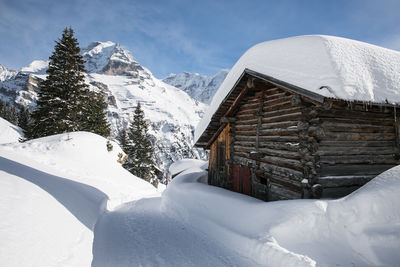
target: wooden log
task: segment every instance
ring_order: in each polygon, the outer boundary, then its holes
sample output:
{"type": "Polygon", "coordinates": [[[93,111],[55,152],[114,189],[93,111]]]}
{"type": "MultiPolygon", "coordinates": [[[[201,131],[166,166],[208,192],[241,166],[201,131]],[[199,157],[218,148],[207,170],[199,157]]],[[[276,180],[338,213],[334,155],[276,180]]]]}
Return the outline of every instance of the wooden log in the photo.
{"type": "Polygon", "coordinates": [[[318,177],[317,179],[317,183],[320,184],[324,187],[338,187],[357,186],[361,186],[365,184],[375,177],[375,175],[363,175],[361,176],[353,175],[351,176],[330,176],[318,177]]]}
{"type": "Polygon", "coordinates": [[[310,121],[311,122],[317,122],[321,124],[326,123],[335,123],[339,124],[340,123],[349,124],[353,124],[374,126],[378,125],[385,126],[393,126],[394,122],[391,120],[382,120],[371,118],[366,118],[368,117],[361,119],[350,118],[330,117],[318,117],[320,118],[315,118],[310,121]]]}
{"type": "Polygon", "coordinates": [[[303,169],[303,167],[300,161],[299,160],[289,159],[278,157],[266,156],[262,158],[261,157],[260,162],[263,162],[286,168],[290,168],[295,170],[302,171],[303,169]]]}
{"type": "Polygon", "coordinates": [[[299,137],[295,135],[291,136],[284,136],[276,135],[274,136],[261,136],[260,138],[260,142],[291,142],[295,143],[299,141],[299,137]]]}
{"type": "Polygon", "coordinates": [[[236,120],[235,124],[238,125],[256,125],[258,121],[259,120],[255,117],[257,116],[251,116],[255,118],[250,119],[242,119],[242,118],[238,116],[237,118],[236,116],[236,120]]]}
{"type": "Polygon", "coordinates": [[[278,110],[283,109],[288,109],[293,108],[293,107],[290,102],[291,101],[284,101],[282,102],[277,103],[273,105],[271,105],[263,104],[263,111],[265,112],[269,112],[278,110]]]}
{"type": "Polygon", "coordinates": [[[373,140],[365,141],[337,141],[327,140],[323,140],[319,142],[320,147],[328,146],[341,147],[355,147],[353,146],[362,147],[394,147],[395,145],[395,141],[377,141],[373,140]]]}
{"type": "Polygon", "coordinates": [[[399,162],[398,160],[394,159],[393,155],[347,155],[345,156],[320,156],[320,163],[324,163],[333,165],[336,164],[398,164],[399,162]]]}
{"type": "Polygon", "coordinates": [[[263,117],[274,117],[289,114],[298,113],[296,112],[301,112],[301,108],[297,107],[292,108],[284,109],[275,110],[267,112],[263,112],[263,117]]]}
{"type": "Polygon", "coordinates": [[[263,125],[266,123],[278,122],[287,121],[299,120],[303,117],[302,116],[301,112],[296,112],[294,113],[277,116],[271,117],[267,117],[262,119],[263,125]]]}
{"type": "Polygon", "coordinates": [[[393,119],[393,115],[386,113],[365,112],[361,111],[346,110],[340,109],[332,109],[327,111],[323,110],[322,109],[318,116],[323,117],[343,118],[352,119],[376,119],[388,121],[392,121],[393,119]]]}
{"type": "Polygon", "coordinates": [[[341,141],[388,141],[395,140],[395,136],[394,133],[358,133],[336,132],[327,132],[326,131],[324,140],[341,141]]]}
{"type": "Polygon", "coordinates": [[[297,199],[301,198],[301,193],[299,192],[293,192],[293,191],[286,188],[281,185],[274,183],[270,183],[269,198],[270,201],[277,200],[282,200],[297,199]]]}
{"type": "Polygon", "coordinates": [[[270,129],[266,129],[262,128],[264,129],[260,129],[260,136],[266,136],[281,135],[290,136],[299,134],[297,128],[286,128],[280,129],[282,128],[270,129]]]}
{"type": "Polygon", "coordinates": [[[267,94],[265,98],[266,101],[271,100],[284,97],[287,95],[283,92],[275,93],[272,92],[270,95],[268,91],[266,92],[267,94]]]}
{"type": "Polygon", "coordinates": [[[299,150],[299,143],[285,142],[262,142],[260,146],[260,149],[265,148],[281,150],[286,150],[296,152],[300,151],[299,150]]]}
{"type": "Polygon", "coordinates": [[[388,165],[384,164],[375,164],[371,165],[365,164],[359,164],[347,165],[339,164],[332,166],[325,164],[321,164],[319,173],[317,174],[320,176],[336,176],[359,175],[377,175],[395,166],[393,163],[388,165]]]}
{"type": "Polygon", "coordinates": [[[303,173],[294,169],[277,166],[269,163],[263,162],[261,162],[259,166],[259,169],[266,172],[275,174],[280,176],[287,177],[290,179],[293,179],[301,181],[303,178],[303,173]]]}
{"type": "Polygon", "coordinates": [[[300,159],[300,156],[298,152],[296,152],[285,150],[279,150],[267,148],[259,148],[259,152],[263,153],[264,155],[273,156],[290,159],[300,159]]]}
{"type": "Polygon", "coordinates": [[[319,148],[317,154],[321,156],[330,156],[351,155],[392,155],[398,152],[396,148],[394,147],[361,147],[363,146],[357,147],[341,147],[323,146],[319,146],[319,148]]]}
{"type": "Polygon", "coordinates": [[[263,130],[264,129],[269,129],[284,128],[288,128],[295,129],[297,127],[298,121],[284,121],[280,122],[264,123],[262,125],[263,130]]]}

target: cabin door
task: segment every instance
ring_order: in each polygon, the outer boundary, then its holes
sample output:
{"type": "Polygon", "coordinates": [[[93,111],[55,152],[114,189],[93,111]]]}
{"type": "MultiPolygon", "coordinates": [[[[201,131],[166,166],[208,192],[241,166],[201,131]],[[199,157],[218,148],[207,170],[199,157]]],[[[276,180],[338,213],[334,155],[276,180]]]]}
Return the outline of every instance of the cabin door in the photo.
{"type": "Polygon", "coordinates": [[[251,180],[250,169],[247,167],[242,166],[235,164],[233,167],[232,171],[233,173],[232,177],[233,181],[233,191],[244,194],[249,195],[251,195],[252,188],[251,185],[251,180]]]}

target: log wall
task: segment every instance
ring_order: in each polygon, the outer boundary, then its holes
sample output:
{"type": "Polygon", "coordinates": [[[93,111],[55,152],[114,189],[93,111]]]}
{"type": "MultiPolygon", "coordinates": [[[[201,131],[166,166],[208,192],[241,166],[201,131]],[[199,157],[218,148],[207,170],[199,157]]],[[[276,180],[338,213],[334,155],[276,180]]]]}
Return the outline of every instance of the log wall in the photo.
{"type": "Polygon", "coordinates": [[[299,147],[299,138],[297,125],[302,116],[302,108],[292,104],[293,95],[275,87],[276,88],[270,88],[251,94],[244,98],[235,116],[235,124],[232,128],[232,155],[233,163],[250,167],[252,175],[253,196],[266,200],[274,200],[283,199],[300,198],[302,194],[302,189],[301,182],[303,175],[303,166],[301,161],[301,157],[298,151],[299,147]]]}
{"type": "MultiPolygon", "coordinates": [[[[233,190],[232,182],[233,168],[249,167],[251,176],[251,195],[257,198],[269,201],[273,200],[324,197],[338,197],[348,194],[361,186],[380,173],[400,163],[399,146],[400,118],[394,108],[375,105],[367,105],[360,103],[350,103],[340,100],[327,99],[322,103],[288,90],[264,84],[258,81],[255,87],[242,86],[242,91],[236,90],[236,95],[241,97],[238,106],[226,106],[219,116],[221,118],[219,132],[213,132],[215,138],[210,147],[209,184],[233,190]]],[[[232,97],[227,104],[236,103],[232,97]]]]}
{"type": "Polygon", "coordinates": [[[370,180],[377,175],[399,163],[398,128],[398,118],[395,118],[394,107],[385,107],[377,105],[371,106],[363,104],[348,103],[338,100],[333,100],[325,108],[318,111],[318,115],[315,119],[311,120],[312,127],[319,129],[318,138],[319,138],[318,147],[316,154],[316,158],[318,162],[317,178],[315,182],[321,184],[324,188],[324,197],[338,197],[349,193],[370,180]]]}

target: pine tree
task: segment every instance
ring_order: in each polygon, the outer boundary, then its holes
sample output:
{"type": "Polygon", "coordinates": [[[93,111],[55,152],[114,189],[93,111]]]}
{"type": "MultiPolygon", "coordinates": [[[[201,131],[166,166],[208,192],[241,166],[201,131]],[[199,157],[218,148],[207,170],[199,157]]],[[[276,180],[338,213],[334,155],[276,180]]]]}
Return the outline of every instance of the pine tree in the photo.
{"type": "Polygon", "coordinates": [[[18,115],[18,126],[22,128],[24,130],[26,130],[31,119],[31,115],[28,109],[24,106],[22,106],[18,115]]]}
{"type": "Polygon", "coordinates": [[[80,54],[80,50],[77,39],[73,37],[74,31],[70,28],[65,28],[62,35],[62,38],[56,41],[55,49],[50,59],[49,66],[46,72],[48,76],[47,79],[39,83],[39,89],[37,104],[37,108],[32,114],[33,122],[25,133],[27,138],[34,138],[72,131],[82,130],[83,113],[89,93],[88,86],[85,82],[84,71],[84,60],[80,54]]]}
{"type": "Polygon", "coordinates": [[[104,137],[108,137],[111,131],[110,126],[106,118],[105,109],[107,108],[107,104],[104,99],[104,95],[101,93],[89,92],[88,96],[89,96],[84,107],[83,114],[83,118],[81,130],[92,132],[100,135],[104,137]]]}
{"type": "Polygon", "coordinates": [[[124,152],[125,151],[127,150],[128,140],[127,134],[125,129],[122,129],[120,133],[118,138],[120,145],[124,152]]]}
{"type": "Polygon", "coordinates": [[[133,174],[147,181],[151,180],[152,176],[154,176],[153,172],[153,162],[152,157],[154,152],[148,133],[148,127],[144,119],[144,112],[142,111],[140,103],[138,103],[134,113],[133,121],[129,129],[128,138],[128,143],[125,151],[128,155],[128,159],[123,166],[127,169],[133,174]]]}

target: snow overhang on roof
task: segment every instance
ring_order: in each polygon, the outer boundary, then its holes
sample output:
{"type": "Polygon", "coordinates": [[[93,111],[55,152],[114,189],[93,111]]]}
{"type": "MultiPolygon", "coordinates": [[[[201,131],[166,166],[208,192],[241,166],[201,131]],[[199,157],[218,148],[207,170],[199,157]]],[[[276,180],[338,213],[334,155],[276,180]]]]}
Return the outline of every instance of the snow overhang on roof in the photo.
{"type": "Polygon", "coordinates": [[[353,40],[333,36],[315,35],[307,35],[276,40],[260,43],[249,49],[238,61],[231,70],[213,98],[209,108],[196,128],[194,140],[196,144],[209,125],[214,114],[246,71],[260,74],[311,93],[323,97],[340,99],[350,101],[360,101],[376,103],[387,103],[396,104],[400,103],[400,52],[353,40]]]}

